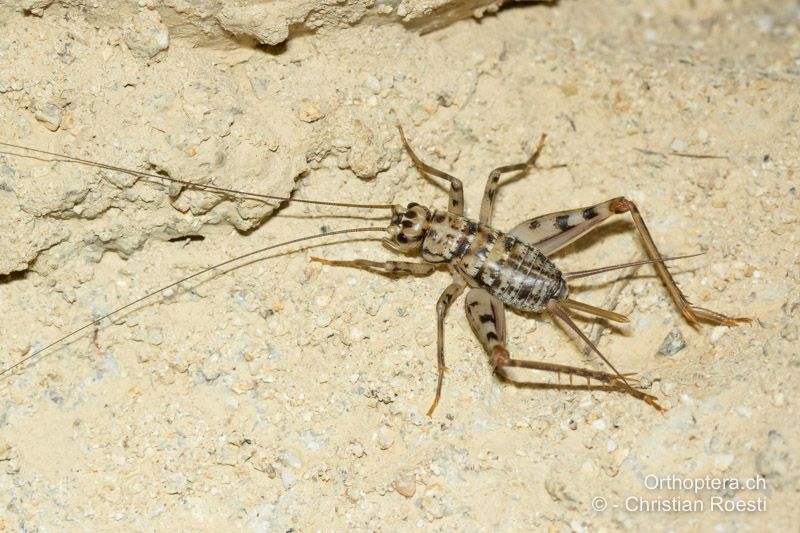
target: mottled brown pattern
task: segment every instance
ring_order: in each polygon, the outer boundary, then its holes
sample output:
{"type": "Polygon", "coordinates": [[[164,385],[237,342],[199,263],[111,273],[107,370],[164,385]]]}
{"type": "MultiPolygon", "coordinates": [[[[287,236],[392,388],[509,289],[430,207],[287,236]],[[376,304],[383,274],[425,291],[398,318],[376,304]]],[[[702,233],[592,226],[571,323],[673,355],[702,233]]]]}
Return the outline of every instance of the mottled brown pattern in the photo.
{"type": "Polygon", "coordinates": [[[482,288],[508,306],[524,311],[540,312],[544,310],[548,301],[552,299],[560,300],[566,298],[568,293],[566,283],[557,267],[534,246],[490,227],[457,215],[436,211],[432,217],[432,221],[422,245],[422,256],[424,260],[435,263],[448,262],[460,273],[471,287],[482,288]]]}

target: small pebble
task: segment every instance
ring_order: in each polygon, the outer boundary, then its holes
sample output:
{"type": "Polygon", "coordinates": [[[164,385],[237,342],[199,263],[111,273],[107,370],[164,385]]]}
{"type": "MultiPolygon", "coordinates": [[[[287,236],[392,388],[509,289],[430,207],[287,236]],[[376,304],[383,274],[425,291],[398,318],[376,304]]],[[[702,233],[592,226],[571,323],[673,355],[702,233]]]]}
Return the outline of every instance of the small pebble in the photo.
{"type": "Polygon", "coordinates": [[[671,356],[677,353],[686,347],[686,343],[679,329],[675,329],[668,334],[663,341],[657,353],[663,356],[671,356]]]}
{"type": "Polygon", "coordinates": [[[366,87],[375,94],[379,94],[381,89],[381,85],[379,80],[373,76],[369,76],[366,81],[366,87]]]}
{"type": "Polygon", "coordinates": [[[735,456],[732,454],[719,454],[714,457],[714,464],[717,470],[722,471],[727,470],[733,462],[735,456]]]}
{"type": "Polygon", "coordinates": [[[297,117],[302,121],[308,123],[313,123],[325,117],[325,114],[313,103],[306,99],[302,99],[296,110],[297,117]]]}
{"type": "Polygon", "coordinates": [[[402,474],[394,480],[393,485],[394,489],[400,494],[405,497],[410,498],[414,496],[416,492],[416,484],[414,474],[402,474]]]}
{"type": "Polygon", "coordinates": [[[727,331],[729,327],[723,326],[715,326],[712,330],[709,336],[709,340],[712,344],[716,344],[727,331]]]}
{"type": "Polygon", "coordinates": [[[353,441],[348,445],[347,450],[350,454],[357,458],[360,458],[366,455],[365,449],[362,444],[356,441],[353,441]]]}
{"type": "Polygon", "coordinates": [[[683,139],[678,138],[674,139],[670,147],[670,149],[674,152],[681,152],[685,151],[687,146],[685,141],[683,139]]]}
{"type": "Polygon", "coordinates": [[[131,25],[126,29],[124,37],[127,46],[134,56],[144,59],[149,59],[154,57],[161,52],[167,50],[169,46],[169,32],[167,27],[162,21],[157,11],[153,11],[148,10],[142,12],[136,17],[131,25]]]}
{"type": "Polygon", "coordinates": [[[62,111],[60,107],[54,103],[51,102],[47,102],[38,106],[35,113],[35,118],[42,123],[45,127],[51,131],[55,131],[59,129],[62,119],[62,111]]]}
{"type": "Polygon", "coordinates": [[[391,430],[384,426],[378,430],[377,435],[377,441],[378,445],[381,450],[386,450],[390,448],[394,443],[394,438],[391,430]]]}
{"type": "Polygon", "coordinates": [[[444,518],[446,511],[445,506],[441,498],[433,496],[427,496],[422,499],[422,507],[428,514],[431,520],[444,518]]]}

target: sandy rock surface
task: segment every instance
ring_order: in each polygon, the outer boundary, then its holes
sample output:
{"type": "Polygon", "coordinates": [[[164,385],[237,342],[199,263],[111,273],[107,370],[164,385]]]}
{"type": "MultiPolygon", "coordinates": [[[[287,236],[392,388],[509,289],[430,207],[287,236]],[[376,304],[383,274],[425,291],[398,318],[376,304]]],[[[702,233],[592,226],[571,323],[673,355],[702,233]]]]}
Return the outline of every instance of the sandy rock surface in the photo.
{"type": "MultiPolygon", "coordinates": [[[[308,261],[312,257],[390,259],[378,233],[343,236],[266,253],[267,258],[172,288],[84,332],[0,382],[0,530],[343,530],[758,531],[796,528],[800,467],[798,416],[798,190],[800,131],[800,9],[795,2],[557,2],[550,4],[467,2],[165,2],[74,4],[29,0],[0,6],[0,141],[219,187],[281,196],[361,203],[419,203],[444,209],[448,197],[441,183],[420,177],[401,145],[395,124],[401,124],[422,159],[463,179],[469,216],[477,217],[486,176],[492,168],[525,160],[543,131],[550,134],[537,170],[502,187],[493,224],[505,230],[537,214],[586,206],[623,194],[638,203],[662,253],[706,253],[671,266],[683,290],[699,305],[753,319],[753,326],[691,328],[647,266],[625,280],[613,273],[573,282],[574,297],[631,316],[625,327],[579,322],[620,370],[634,373],[668,410],[663,414],[625,394],[558,385],[556,375],[521,374],[522,386],[498,379],[469,327],[460,298],[451,308],[446,326],[447,374],[442,402],[432,418],[425,417],[435,386],[435,303],[451,275],[397,279],[308,261]]],[[[91,320],[208,265],[295,237],[344,228],[386,225],[385,212],[292,204],[281,208],[38,156],[33,160],[4,145],[0,159],[0,361],[4,368],[91,320]]],[[[547,317],[508,313],[509,349],[517,357],[604,369],[547,317]]],[[[644,250],[623,216],[553,257],[564,272],[643,258],[644,250]]]]}

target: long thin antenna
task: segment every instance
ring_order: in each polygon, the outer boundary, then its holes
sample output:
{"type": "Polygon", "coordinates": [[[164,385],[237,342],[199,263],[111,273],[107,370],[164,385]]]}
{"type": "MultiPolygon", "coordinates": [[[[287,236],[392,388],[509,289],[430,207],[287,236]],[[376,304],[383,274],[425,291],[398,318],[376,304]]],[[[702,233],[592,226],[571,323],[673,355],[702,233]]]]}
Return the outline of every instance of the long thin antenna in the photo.
{"type": "Polygon", "coordinates": [[[49,162],[62,162],[80,164],[119,172],[157,182],[161,180],[179,184],[195,189],[232,195],[239,197],[260,200],[270,200],[342,207],[372,209],[392,209],[394,204],[364,204],[341,202],[310,200],[247,192],[211,185],[197,183],[146,172],[139,171],[66,155],[4,142],[0,142],[0,146],[5,146],[19,150],[23,150],[48,156],[48,158],[0,150],[0,154],[49,162]]]}
{"type": "Polygon", "coordinates": [[[358,232],[385,231],[385,228],[373,227],[364,227],[331,231],[326,233],[304,236],[255,250],[219,263],[196,272],[158,289],[154,290],[139,298],[115,309],[106,314],[55,340],[44,347],[39,349],[12,365],[0,371],[0,380],[6,379],[17,368],[56,345],[116,314],[166,290],[211,271],[249,257],[281,247],[319,238],[358,232]]]}
{"type": "Polygon", "coordinates": [[[704,251],[699,253],[677,256],[655,259],[649,259],[614,265],[587,270],[567,273],[562,273],[564,280],[570,280],[589,276],[629,267],[647,264],[660,263],[682,259],[696,257],[704,254],[704,251]]]}

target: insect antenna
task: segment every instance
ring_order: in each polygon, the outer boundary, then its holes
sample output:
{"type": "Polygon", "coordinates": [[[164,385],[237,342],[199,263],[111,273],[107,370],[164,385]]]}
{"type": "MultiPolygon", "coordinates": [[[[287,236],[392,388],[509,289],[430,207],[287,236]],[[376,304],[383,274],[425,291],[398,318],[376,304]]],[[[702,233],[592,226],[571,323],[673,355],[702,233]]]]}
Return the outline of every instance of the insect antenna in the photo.
{"type": "Polygon", "coordinates": [[[701,252],[699,253],[655,259],[642,260],[592,269],[561,274],[565,280],[570,280],[585,277],[634,266],[638,266],[647,264],[660,263],[682,259],[696,257],[704,254],[706,252],[701,252]]]}
{"type": "Polygon", "coordinates": [[[219,268],[239,261],[246,258],[282,247],[324,237],[361,232],[383,232],[386,228],[374,227],[363,227],[338,230],[304,236],[268,246],[247,253],[224,261],[198,271],[169,284],[147,293],[143,296],[117,308],[96,319],[91,321],[51,342],[45,346],[33,352],[12,365],[0,370],[0,381],[8,378],[13,371],[32,359],[43,354],[51,348],[67,340],[90,327],[98,324],[104,320],[164,291],[192,279],[219,268]]]}
{"type": "Polygon", "coordinates": [[[124,168],[95,161],[4,142],[0,142],[0,146],[26,151],[32,153],[22,153],[0,150],[0,154],[49,162],[59,162],[79,164],[119,172],[144,179],[152,183],[163,185],[164,181],[179,184],[194,189],[219,193],[240,198],[261,201],[271,200],[281,202],[291,202],[351,208],[376,209],[392,209],[394,204],[366,204],[302,199],[242,191],[211,185],[198,183],[141,171],[124,168]]]}

